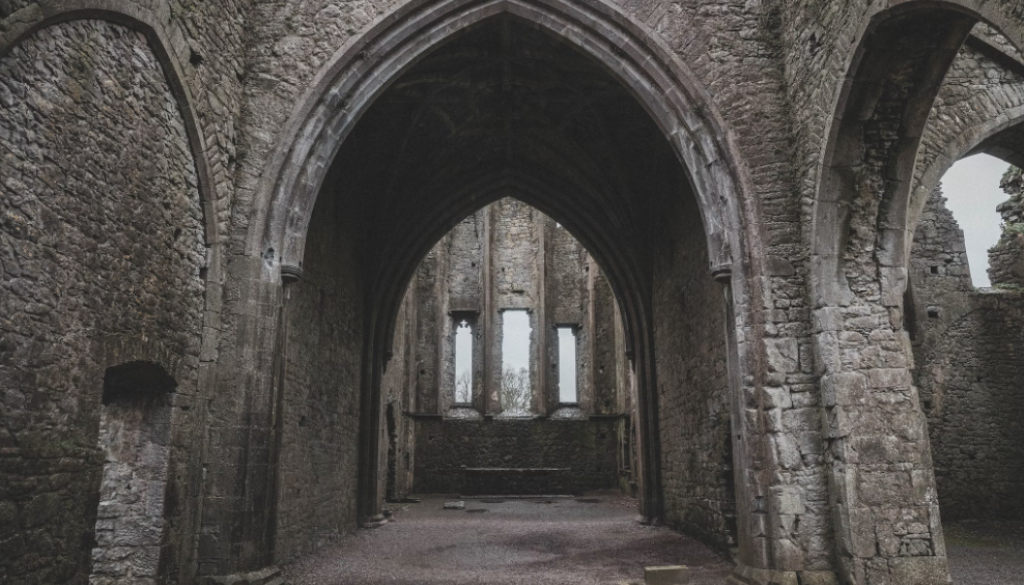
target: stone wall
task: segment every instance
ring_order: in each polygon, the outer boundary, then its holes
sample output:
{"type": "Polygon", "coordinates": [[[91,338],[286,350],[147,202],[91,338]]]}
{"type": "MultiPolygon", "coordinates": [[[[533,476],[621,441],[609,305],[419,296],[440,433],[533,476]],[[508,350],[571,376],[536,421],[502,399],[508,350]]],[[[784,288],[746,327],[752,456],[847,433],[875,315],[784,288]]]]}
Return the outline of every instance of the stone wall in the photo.
{"type": "MultiPolygon", "coordinates": [[[[1006,122],[1024,114],[1024,67],[1007,65],[1013,62],[1009,55],[1001,54],[972,36],[960,50],[947,73],[928,119],[921,145],[916,157],[914,185],[910,206],[910,223],[914,222],[945,173],[965,155],[981,152],[1004,158],[1018,156],[1014,152],[1021,152],[1020,131],[1006,122]]],[[[976,34],[986,28],[980,25],[972,31],[976,34]]]]}
{"type": "Polygon", "coordinates": [[[416,420],[415,493],[459,494],[463,486],[462,468],[569,468],[573,492],[617,488],[619,465],[617,457],[619,428],[622,418],[604,417],[588,420],[503,419],[487,420],[446,420],[436,417],[416,420]]]}
{"type": "Polygon", "coordinates": [[[84,583],[88,578],[103,458],[98,448],[103,379],[106,368],[139,359],[158,363],[178,381],[171,414],[175,426],[165,507],[168,548],[160,569],[167,582],[177,582],[179,556],[193,548],[187,525],[185,466],[189,463],[203,307],[204,230],[195,164],[178,104],[151,47],[143,36],[119,25],[89,20],[43,27],[0,59],[0,154],[3,292],[0,296],[0,377],[2,421],[0,447],[0,581],[24,583],[84,583]]]}
{"type": "Polygon", "coordinates": [[[578,241],[561,225],[517,199],[505,198],[479,211],[457,225],[425,256],[407,292],[407,300],[414,294],[416,327],[407,330],[416,337],[415,403],[407,405],[411,412],[437,414],[448,412],[454,406],[455,368],[454,341],[457,321],[465,320],[473,331],[473,407],[480,413],[501,413],[497,388],[501,385],[502,357],[502,313],[506,310],[528,310],[532,330],[530,340],[530,382],[534,389],[530,411],[541,415],[558,409],[558,326],[576,326],[578,402],[583,410],[600,414],[620,414],[620,370],[624,368],[621,339],[615,332],[616,311],[614,297],[606,278],[578,241]],[[592,364],[600,356],[596,374],[592,364]],[[491,391],[485,401],[485,388],[491,391]]]}
{"type": "MultiPolygon", "coordinates": [[[[373,28],[399,23],[411,9],[442,4],[396,0],[0,0],[0,38],[5,42],[69,9],[78,17],[121,10],[123,23],[139,19],[168,45],[162,50],[118,25],[74,21],[37,29],[0,60],[0,580],[29,583],[85,582],[104,458],[97,448],[105,369],[138,359],[158,363],[174,377],[161,577],[188,582],[197,563],[202,575],[229,574],[294,557],[354,525],[357,428],[382,418],[382,446],[395,437],[394,492],[411,489],[416,427],[465,423],[486,442],[500,422],[422,420],[414,425],[402,412],[446,414],[452,310],[472,312],[475,297],[493,296],[490,308],[535,302],[536,410],[552,415],[556,323],[578,323],[582,413],[622,414],[635,406],[619,349],[638,340],[637,329],[655,323],[667,514],[672,522],[721,547],[730,546],[727,430],[732,422],[739,450],[739,514],[750,521],[740,561],[794,579],[939,581],[945,572],[927,443],[902,325],[925,327],[915,339],[916,382],[928,411],[941,494],[951,510],[1002,515],[1016,451],[1000,446],[998,461],[960,446],[1007,437],[982,423],[1015,414],[1012,380],[1019,379],[1019,205],[1002,209],[1009,228],[996,251],[995,294],[958,289],[965,274],[952,248],[928,250],[927,279],[913,275],[905,320],[898,233],[911,233],[889,213],[893,188],[915,180],[901,149],[923,137],[922,162],[950,156],[945,147],[978,128],[958,110],[996,118],[1021,105],[1018,42],[1024,29],[1024,5],[1017,1],[607,0],[527,3],[567,14],[566,43],[554,47],[513,34],[533,48],[519,57],[554,56],[550,69],[514,66],[512,78],[478,77],[461,98],[438,101],[424,128],[394,114],[421,85],[373,78],[374,88],[404,86],[360,143],[375,170],[355,189],[365,208],[317,210],[306,258],[306,279],[285,289],[280,280],[280,242],[262,231],[279,154],[314,137],[290,135],[292,116],[329,100],[316,85],[339,70],[324,67],[373,28]],[[401,232],[477,195],[454,195],[457,179],[479,176],[476,154],[503,171],[509,151],[538,165],[553,186],[581,193],[533,194],[578,218],[604,259],[613,257],[634,331],[606,324],[617,312],[606,281],[591,262],[588,277],[574,271],[581,250],[543,257],[532,270],[553,270],[550,280],[495,279],[493,290],[480,271],[464,283],[465,294],[436,294],[462,273],[472,253],[447,261],[432,253],[414,280],[389,354],[379,405],[355,399],[364,373],[383,364],[365,356],[365,292],[388,278],[370,279],[355,257],[406,261],[401,232]],[[727,209],[730,250],[705,259],[694,208],[666,228],[679,238],[647,238],[665,207],[643,210],[670,168],[651,156],[662,137],[689,154],[701,151],[689,172],[708,210],[727,209]],[[940,93],[941,123],[901,136],[930,102],[918,74],[944,70],[945,47],[974,24],[946,9],[956,2],[1005,27],[1005,37],[981,26],[974,33],[990,46],[962,51],[940,93]],[[690,107],[659,128],[617,94],[631,65],[679,78],[671,87],[690,107]],[[737,348],[732,402],[725,391],[724,306],[708,261],[731,263],[737,348]],[[623,69],[586,71],[573,44],[640,48],[642,65],[623,54],[623,69]],[[924,13],[895,26],[890,37],[864,34],[878,10],[922,6],[924,13]],[[847,185],[822,168],[839,136],[838,160],[855,167],[858,185],[847,185]],[[996,486],[983,502],[950,495],[985,474],[996,486]],[[496,104],[519,104],[452,135],[451,127],[496,104]],[[842,87],[869,98],[863,111],[836,110],[842,87]],[[850,245],[830,256],[815,247],[816,236],[850,245]],[[210,197],[204,243],[199,190],[210,197]],[[333,229],[359,221],[365,238],[333,229]],[[540,78],[567,82],[530,92],[540,78]],[[857,92],[883,79],[881,96],[857,92]],[[622,23],[599,33],[588,22],[622,23]]],[[[476,324],[481,393],[472,402],[478,414],[497,414],[485,357],[499,346],[498,317],[478,298],[476,324]]],[[[591,444],[605,420],[522,421],[542,443],[591,444]]],[[[484,224],[504,250],[539,249],[562,237],[557,227],[484,224]]],[[[304,217],[276,216],[291,238],[305,229],[304,217]]],[[[360,46],[357,63],[394,47],[386,41],[360,46]]],[[[308,168],[286,168],[317,185],[309,170],[333,163],[314,155],[308,168]]],[[[418,81],[447,79],[447,57],[418,81]]]]}
{"type": "MultiPolygon", "coordinates": [[[[600,294],[611,295],[599,269],[585,249],[565,228],[553,221],[543,223],[545,248],[545,315],[548,325],[542,327],[548,357],[542,363],[549,364],[546,375],[546,403],[552,405],[560,404],[560,345],[558,327],[573,327],[576,347],[576,401],[584,412],[599,414],[598,402],[614,404],[619,388],[606,384],[600,387],[604,394],[598,399],[598,386],[595,379],[595,352],[606,354],[607,369],[614,369],[617,359],[621,360],[622,349],[616,345],[614,337],[606,336],[594,339],[595,331],[599,327],[606,331],[614,327],[614,315],[607,311],[599,315],[595,313],[600,294]]],[[[610,411],[609,415],[621,412],[610,411]]]]}
{"type": "Polygon", "coordinates": [[[307,244],[303,278],[288,288],[285,301],[286,341],[283,388],[280,393],[277,513],[274,557],[278,563],[312,551],[356,527],[356,509],[363,326],[361,269],[355,238],[356,228],[340,197],[328,191],[318,203],[307,244]]]}
{"type": "Polygon", "coordinates": [[[385,367],[382,385],[385,407],[382,417],[381,459],[380,468],[384,474],[382,480],[384,485],[380,492],[388,499],[401,498],[411,493],[413,488],[415,441],[416,436],[414,422],[405,415],[415,403],[417,370],[415,361],[410,358],[416,354],[417,337],[413,333],[416,323],[416,285],[414,281],[409,287],[400,309],[394,336],[393,352],[385,367]]]}
{"type": "MultiPolygon", "coordinates": [[[[912,337],[915,361],[915,382],[919,387],[922,407],[927,415],[940,506],[944,520],[1022,517],[1024,510],[1017,488],[1024,479],[1024,396],[1021,392],[1021,381],[1024,374],[1024,296],[1016,290],[973,289],[962,233],[937,188],[929,198],[916,231],[911,260],[911,286],[907,297],[908,327],[912,337]]],[[[993,256],[1002,250],[993,248],[993,256]]]]}
{"type": "Polygon", "coordinates": [[[731,398],[729,394],[724,330],[726,311],[722,286],[714,281],[706,267],[708,263],[699,216],[695,211],[692,198],[687,197],[666,206],[664,215],[652,223],[652,237],[663,243],[655,256],[653,298],[657,370],[657,391],[661,446],[662,485],[666,523],[721,550],[726,550],[736,545],[735,505],[730,428],[731,398]]]}

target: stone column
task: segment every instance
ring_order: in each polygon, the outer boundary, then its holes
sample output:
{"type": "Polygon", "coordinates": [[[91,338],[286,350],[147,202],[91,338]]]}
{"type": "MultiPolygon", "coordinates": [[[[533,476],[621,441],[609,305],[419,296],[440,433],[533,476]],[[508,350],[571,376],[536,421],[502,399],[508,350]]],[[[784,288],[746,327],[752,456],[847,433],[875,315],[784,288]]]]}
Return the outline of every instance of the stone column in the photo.
{"type": "Polygon", "coordinates": [[[225,337],[225,347],[217,373],[217,385],[209,403],[208,428],[209,440],[204,469],[203,518],[198,541],[197,565],[200,582],[223,582],[221,576],[242,574],[263,569],[271,560],[270,524],[273,513],[273,476],[271,450],[275,402],[275,362],[281,359],[278,330],[282,309],[282,287],[276,271],[261,257],[235,257],[230,267],[231,281],[226,296],[230,301],[225,337]]]}
{"type": "Polygon", "coordinates": [[[533,211],[535,237],[538,242],[538,249],[536,259],[536,282],[537,286],[535,311],[537,326],[534,333],[537,337],[537,352],[536,357],[538,366],[537,387],[534,393],[536,408],[536,414],[546,415],[558,405],[557,395],[552,399],[554,388],[549,387],[549,381],[551,377],[549,373],[550,362],[548,352],[548,343],[551,332],[551,325],[547,308],[547,243],[546,232],[549,222],[554,221],[537,212],[533,211]]]}
{"type": "Polygon", "coordinates": [[[483,351],[482,415],[493,415],[498,405],[493,404],[497,392],[492,379],[495,366],[494,352],[495,345],[494,310],[492,240],[493,236],[492,221],[492,206],[488,205],[482,210],[483,218],[483,246],[482,303],[480,320],[480,325],[482,329],[483,351]]]}

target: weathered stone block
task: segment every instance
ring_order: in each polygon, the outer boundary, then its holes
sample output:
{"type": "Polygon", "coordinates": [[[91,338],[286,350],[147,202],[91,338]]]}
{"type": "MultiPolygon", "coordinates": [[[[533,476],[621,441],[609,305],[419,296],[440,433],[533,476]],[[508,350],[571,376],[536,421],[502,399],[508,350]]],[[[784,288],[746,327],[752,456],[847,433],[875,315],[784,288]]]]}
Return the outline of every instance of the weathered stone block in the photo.
{"type": "Polygon", "coordinates": [[[645,567],[644,571],[645,581],[645,585],[683,585],[690,582],[690,576],[687,567],[683,566],[664,566],[660,567],[645,567]]]}
{"type": "Polygon", "coordinates": [[[765,340],[765,346],[767,353],[769,369],[775,372],[787,373],[799,371],[799,349],[797,339],[788,338],[786,339],[771,339],[765,340]]]}
{"type": "Polygon", "coordinates": [[[821,384],[823,402],[825,406],[845,406],[862,405],[867,402],[867,378],[859,372],[838,372],[822,377],[821,384]]]}

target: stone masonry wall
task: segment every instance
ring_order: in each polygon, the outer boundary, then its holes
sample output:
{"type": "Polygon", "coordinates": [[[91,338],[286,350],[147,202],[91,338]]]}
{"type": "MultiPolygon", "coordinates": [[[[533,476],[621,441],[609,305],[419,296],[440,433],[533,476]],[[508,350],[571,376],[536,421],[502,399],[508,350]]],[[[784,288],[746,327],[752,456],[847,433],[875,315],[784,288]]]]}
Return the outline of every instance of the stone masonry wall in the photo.
{"type": "Polygon", "coordinates": [[[413,421],[405,414],[412,410],[415,397],[416,364],[410,359],[415,353],[415,313],[416,285],[414,280],[410,285],[399,311],[395,332],[391,358],[387,361],[381,387],[385,406],[382,415],[381,459],[379,469],[383,472],[381,493],[386,498],[401,498],[411,493],[413,478],[413,460],[415,441],[415,430],[413,421]]]}
{"type": "Polygon", "coordinates": [[[202,216],[195,167],[179,108],[154,54],[143,36],[118,25],[96,21],[77,21],[44,28],[22,42],[0,61],[0,228],[0,266],[4,291],[0,295],[0,504],[0,581],[24,583],[85,583],[88,577],[102,461],[98,446],[101,395],[105,368],[141,359],[157,362],[178,381],[171,410],[176,430],[172,438],[171,469],[165,512],[170,527],[164,579],[177,582],[175,552],[191,548],[191,542],[180,528],[185,480],[174,461],[187,461],[202,326],[204,250],[202,216]]]}
{"type": "MultiPolygon", "coordinates": [[[[547,369],[547,402],[552,405],[558,404],[561,390],[558,326],[575,326],[577,402],[584,411],[598,414],[595,381],[593,377],[594,350],[602,350],[617,356],[614,338],[604,337],[600,348],[593,348],[592,332],[597,326],[614,328],[614,317],[604,313],[602,322],[591,319],[591,308],[602,288],[592,286],[590,270],[597,270],[585,248],[563,227],[552,220],[544,221],[546,262],[545,317],[549,324],[541,329],[547,337],[547,356],[545,362],[547,369]]],[[[612,388],[612,402],[617,388],[612,388]]]]}
{"type": "MultiPolygon", "coordinates": [[[[331,56],[406,2],[395,0],[222,0],[99,0],[85,4],[146,11],[168,31],[170,57],[181,69],[204,137],[199,168],[209,168],[215,221],[229,257],[204,289],[205,253],[196,166],[170,89],[146,41],[122,27],[90,21],[59,24],[36,32],[0,61],[0,273],[0,582],[83,582],[87,575],[100,473],[98,394],[106,367],[144,358],[164,365],[176,380],[166,506],[166,581],[187,581],[198,554],[203,574],[260,568],[270,561],[264,485],[276,460],[283,462],[278,489],[277,553],[287,559],[352,526],[361,331],[355,243],[314,224],[304,280],[282,297],[272,250],[243,250],[253,232],[253,198],[283,140],[285,124],[331,56]],[[273,387],[284,391],[275,407],[273,387]],[[194,540],[202,516],[203,539],[194,540]]],[[[812,271],[808,257],[823,149],[829,144],[836,97],[866,20],[878,6],[906,3],[859,0],[607,0],[645,44],[665,46],[692,76],[693,90],[721,113],[721,132],[740,181],[735,202],[748,249],[734,249],[741,387],[733,390],[744,403],[741,507],[760,523],[742,561],[753,566],[789,570],[844,568],[843,579],[897,579],[899,567],[931,566],[903,556],[943,557],[940,530],[930,508],[931,463],[910,370],[899,295],[888,299],[878,263],[878,195],[893,161],[885,152],[898,132],[906,95],[887,87],[865,145],[846,273],[856,299],[810,318],[812,271]],[[815,410],[819,394],[834,402],[837,387],[865,405],[815,410]],[[827,443],[834,501],[828,502],[820,442],[827,443]],[[833,545],[825,517],[831,508],[839,541],[833,545]],[[854,551],[860,565],[836,566],[854,551]],[[812,332],[818,341],[816,361],[810,358],[812,332]]],[[[694,242],[682,263],[663,263],[655,280],[663,420],[672,465],[665,469],[671,516],[714,541],[727,523],[727,461],[723,352],[716,342],[677,333],[721,331],[721,290],[709,281],[694,242]],[[680,293],[706,301],[694,320],[673,304],[680,293]]],[[[945,326],[922,336],[936,351],[917,358],[916,382],[931,409],[932,445],[950,446],[933,438],[937,424],[963,444],[1006,439],[977,432],[995,413],[979,409],[960,421],[952,414],[989,395],[1015,413],[1009,380],[1019,380],[1019,254],[1016,209],[1004,209],[1010,228],[997,249],[993,283],[1008,285],[998,294],[969,293],[956,312],[945,302],[959,294],[951,271],[939,302],[917,302],[918,322],[945,326]]],[[[445,295],[426,317],[416,312],[455,272],[438,261],[431,276],[415,279],[418,298],[403,322],[417,342],[396,350],[384,400],[414,388],[413,411],[443,413],[450,308],[445,295]]],[[[609,354],[597,348],[581,358],[581,378],[594,384],[593,413],[615,414],[601,394],[610,382],[621,390],[624,368],[607,377],[609,354]]],[[[1003,488],[1016,480],[976,453],[951,449],[942,486],[989,472],[1003,488]]],[[[550,359],[552,311],[533,325],[544,349],[537,382],[545,394],[555,388],[550,359]]],[[[58,1],[0,0],[0,33],[16,21],[58,1]]],[[[1024,5],[1015,0],[964,1],[968,5],[1024,23],[1024,5]]],[[[891,55],[935,53],[925,37],[901,39],[891,55]]],[[[963,502],[963,510],[1001,513],[996,500],[963,502]]],[[[579,349],[601,344],[597,327],[584,327],[579,349]]],[[[572,41],[607,44],[582,32],[572,41]]],[[[611,313],[607,297],[590,312],[611,313]]],[[[909,67],[896,86],[924,67],[909,67]]],[[[1006,40],[985,32],[1004,51],[1006,40]]]]}
{"type": "Polygon", "coordinates": [[[286,301],[287,343],[284,383],[280,408],[280,450],[278,462],[278,501],[274,562],[283,562],[312,551],[356,527],[356,498],[363,327],[362,300],[358,253],[353,237],[355,227],[339,198],[328,190],[318,203],[307,243],[303,279],[288,288],[286,301]]]}
{"type": "Polygon", "coordinates": [[[462,467],[505,468],[569,468],[574,491],[617,488],[617,429],[621,419],[601,418],[592,420],[496,419],[492,421],[424,419],[416,421],[416,461],[414,492],[459,494],[462,484],[462,467]]]}
{"type": "Polygon", "coordinates": [[[1024,516],[1024,509],[1017,488],[1024,479],[1024,395],[1020,392],[1024,366],[1024,298],[1019,291],[992,289],[973,289],[962,234],[939,189],[934,190],[916,229],[911,259],[911,285],[908,297],[908,329],[912,336],[915,359],[915,383],[919,386],[922,406],[927,416],[941,512],[944,520],[971,518],[1011,518],[1024,516]]]}
{"type": "MultiPolygon", "coordinates": [[[[1024,111],[1024,78],[1020,67],[1008,68],[1005,59],[1000,63],[974,39],[969,39],[959,52],[947,73],[931,111],[916,159],[914,186],[910,205],[911,223],[916,220],[915,214],[923,208],[945,172],[960,158],[977,147],[979,141],[986,143],[993,139],[1011,138],[1021,132],[1011,127],[1005,128],[1007,120],[1024,111]],[[1005,130],[993,136],[988,136],[996,130],[1005,130]]],[[[987,145],[983,151],[999,156],[1007,155],[987,145]]],[[[1000,144],[1004,148],[1014,150],[1013,144],[1000,144]]],[[[974,29],[975,34],[983,27],[979,26],[974,29]]]]}
{"type": "Polygon", "coordinates": [[[736,546],[735,505],[730,434],[730,401],[724,337],[726,311],[722,286],[713,280],[709,271],[700,220],[690,203],[676,203],[655,225],[653,231],[664,244],[655,259],[654,328],[661,441],[663,495],[666,523],[721,550],[736,546]]]}
{"type": "Polygon", "coordinates": [[[493,338],[484,341],[484,351],[490,354],[490,379],[485,381],[486,387],[491,394],[488,410],[499,413],[510,409],[499,395],[506,366],[503,362],[502,349],[504,337],[504,310],[527,309],[530,329],[529,346],[529,384],[532,390],[530,412],[538,412],[538,401],[547,389],[545,380],[541,376],[539,355],[541,339],[546,333],[548,324],[541,309],[547,277],[538,271],[538,259],[544,254],[540,234],[545,218],[540,212],[516,199],[504,198],[493,204],[489,215],[491,240],[491,284],[492,305],[481,302],[482,311],[487,312],[492,320],[493,338]]]}
{"type": "Polygon", "coordinates": [[[122,398],[104,406],[101,416],[100,444],[105,456],[100,492],[90,585],[117,585],[128,582],[140,585],[157,585],[164,528],[164,510],[171,425],[169,400],[166,395],[145,395],[146,388],[135,387],[137,395],[122,398]]]}
{"type": "Polygon", "coordinates": [[[577,326],[577,380],[580,407],[589,412],[597,400],[591,388],[595,380],[590,364],[596,354],[601,356],[601,414],[618,414],[617,358],[620,342],[614,334],[615,302],[607,281],[581,244],[553,220],[517,200],[507,198],[477,212],[456,226],[424,258],[411,285],[416,290],[417,350],[416,404],[410,408],[418,413],[445,413],[454,405],[454,341],[456,318],[467,320],[473,331],[473,407],[482,410],[484,360],[488,360],[494,370],[488,387],[497,388],[501,368],[502,310],[525,309],[531,313],[531,355],[537,355],[543,340],[546,344],[545,367],[538,370],[538,360],[532,360],[530,376],[534,391],[534,412],[551,413],[558,405],[558,342],[556,326],[577,326]],[[486,315],[484,286],[492,286],[490,314],[486,315]],[[487,338],[482,332],[489,317],[494,337],[487,338]],[[590,329],[600,329],[599,338],[592,342],[590,329]],[[489,266],[491,277],[482,273],[489,266]]]}

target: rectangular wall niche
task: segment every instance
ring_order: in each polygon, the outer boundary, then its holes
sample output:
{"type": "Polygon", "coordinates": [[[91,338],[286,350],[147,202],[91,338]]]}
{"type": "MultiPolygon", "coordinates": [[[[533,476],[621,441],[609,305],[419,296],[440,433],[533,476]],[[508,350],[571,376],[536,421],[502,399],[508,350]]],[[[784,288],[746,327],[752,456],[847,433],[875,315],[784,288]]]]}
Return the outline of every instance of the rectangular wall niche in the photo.
{"type": "Polygon", "coordinates": [[[473,350],[472,327],[465,319],[461,319],[456,322],[455,349],[455,404],[466,405],[472,403],[473,389],[473,350]]]}
{"type": "Polygon", "coordinates": [[[558,335],[558,366],[559,376],[558,380],[559,390],[559,403],[564,404],[574,404],[578,403],[577,386],[577,352],[575,332],[575,328],[570,326],[557,327],[558,335]]]}
{"type": "Polygon", "coordinates": [[[500,399],[503,414],[511,416],[525,416],[529,414],[532,395],[532,388],[530,376],[530,343],[532,329],[530,325],[529,315],[526,310],[504,310],[502,314],[502,372],[500,392],[500,399]]]}

